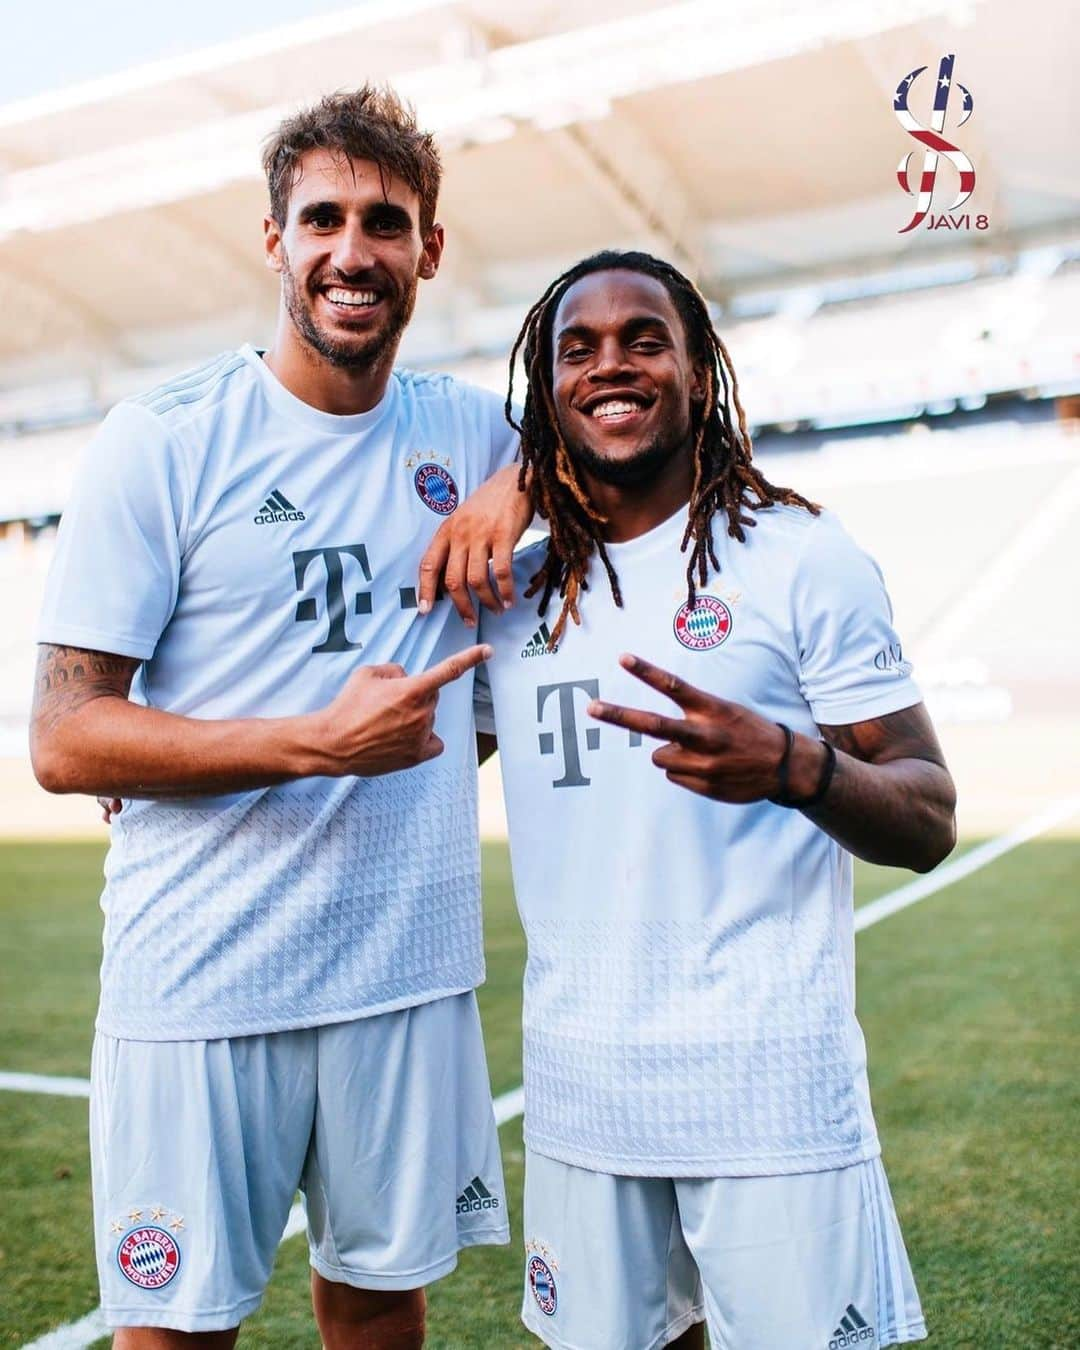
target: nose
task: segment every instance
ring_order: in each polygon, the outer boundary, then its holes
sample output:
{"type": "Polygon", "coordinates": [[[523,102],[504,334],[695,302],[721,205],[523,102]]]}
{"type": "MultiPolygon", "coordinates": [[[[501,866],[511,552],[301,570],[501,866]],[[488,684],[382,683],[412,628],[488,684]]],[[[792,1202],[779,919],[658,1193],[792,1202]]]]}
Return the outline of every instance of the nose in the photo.
{"type": "Polygon", "coordinates": [[[369,270],[374,265],[374,255],[369,237],[365,232],[361,221],[355,221],[348,224],[338,232],[330,260],[340,274],[348,276],[369,270]]]}
{"type": "Polygon", "coordinates": [[[606,338],[597,347],[593,366],[589,373],[589,378],[598,381],[608,381],[620,374],[632,373],[632,368],[628,360],[626,352],[619,341],[614,338],[606,338]]]}

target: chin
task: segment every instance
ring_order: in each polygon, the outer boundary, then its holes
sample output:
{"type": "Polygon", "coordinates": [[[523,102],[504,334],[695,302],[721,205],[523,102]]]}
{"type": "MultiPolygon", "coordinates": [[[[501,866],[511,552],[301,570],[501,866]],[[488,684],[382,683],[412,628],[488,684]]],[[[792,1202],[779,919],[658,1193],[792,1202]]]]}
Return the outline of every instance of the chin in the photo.
{"type": "Polygon", "coordinates": [[[312,322],[296,324],[299,331],[310,347],[330,363],[341,368],[369,367],[378,364],[392,344],[393,335],[386,330],[357,335],[346,329],[340,331],[328,330],[312,322]]]}
{"type": "Polygon", "coordinates": [[[571,459],[597,480],[611,486],[637,486],[648,482],[657,476],[681,448],[681,442],[670,443],[656,439],[635,450],[618,456],[610,456],[584,443],[569,446],[571,459]]]}

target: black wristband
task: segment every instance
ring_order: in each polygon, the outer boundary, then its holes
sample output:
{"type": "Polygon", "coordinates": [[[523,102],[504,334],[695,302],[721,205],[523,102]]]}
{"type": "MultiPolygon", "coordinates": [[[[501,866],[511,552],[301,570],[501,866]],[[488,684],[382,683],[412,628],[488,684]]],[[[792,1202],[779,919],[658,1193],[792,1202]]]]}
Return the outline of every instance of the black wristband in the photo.
{"type": "Polygon", "coordinates": [[[815,792],[809,796],[801,798],[792,798],[789,788],[790,757],[794,744],[794,732],[783,723],[776,723],[785,734],[785,748],[778,767],[779,791],[767,800],[785,807],[800,809],[818,804],[825,796],[831,783],[836,768],[836,754],[834,748],[827,741],[823,741],[826,753],[826,757],[815,792]]]}

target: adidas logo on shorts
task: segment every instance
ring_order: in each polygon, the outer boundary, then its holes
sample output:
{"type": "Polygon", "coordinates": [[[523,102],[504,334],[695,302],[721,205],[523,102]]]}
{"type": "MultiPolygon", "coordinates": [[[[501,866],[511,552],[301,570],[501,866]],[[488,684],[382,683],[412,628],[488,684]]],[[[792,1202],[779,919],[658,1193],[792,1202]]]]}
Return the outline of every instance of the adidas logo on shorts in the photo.
{"type": "Polygon", "coordinates": [[[501,1206],[499,1199],[490,1192],[479,1177],[474,1177],[457,1199],[456,1204],[456,1214],[461,1214],[497,1209],[501,1206]]]}
{"type": "Polygon", "coordinates": [[[829,1342],[829,1350],[845,1350],[849,1347],[856,1347],[875,1340],[874,1328],[865,1321],[853,1304],[849,1304],[829,1342]]]}
{"type": "Polygon", "coordinates": [[[558,644],[549,649],[550,635],[548,625],[544,621],[521,651],[520,656],[524,659],[552,654],[558,651],[558,644]]]}
{"type": "Polygon", "coordinates": [[[280,491],[275,489],[268,497],[253,519],[257,525],[261,525],[293,521],[302,521],[306,519],[304,512],[297,509],[280,491]]]}

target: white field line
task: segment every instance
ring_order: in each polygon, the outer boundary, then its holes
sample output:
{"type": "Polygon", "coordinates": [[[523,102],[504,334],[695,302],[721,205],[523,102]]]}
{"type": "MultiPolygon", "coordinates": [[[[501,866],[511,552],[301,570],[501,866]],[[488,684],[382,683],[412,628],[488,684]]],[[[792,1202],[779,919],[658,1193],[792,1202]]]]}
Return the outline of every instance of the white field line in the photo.
{"type": "Polygon", "coordinates": [[[109,1333],[100,1307],[75,1322],[62,1326],[27,1344],[23,1350],[83,1350],[109,1333]]]}
{"type": "MultiPolygon", "coordinates": [[[[971,850],[961,858],[860,908],[855,914],[855,931],[861,931],[958,881],[1080,812],[1080,795],[1060,800],[1012,830],[971,850]]],[[[78,1321],[63,1326],[24,1346],[22,1350],[84,1350],[107,1333],[101,1309],[97,1309],[78,1321]]],[[[0,1088],[41,1092],[59,1091],[64,1095],[87,1095],[89,1086],[87,1080],[54,1078],[21,1074],[1,1074],[0,1088]],[[85,1090],[73,1091],[71,1084],[85,1085],[85,1090]],[[66,1085],[57,1090],[47,1085],[59,1082],[66,1085]]],[[[493,1103],[496,1124],[503,1125],[523,1113],[525,1091],[519,1087],[496,1098],[493,1103]]],[[[298,1202],[291,1209],[281,1241],[285,1241],[305,1230],[306,1220],[302,1204],[298,1202]]]]}
{"type": "Polygon", "coordinates": [[[4,1090],[74,1097],[89,1097],[90,1084],[88,1079],[72,1077],[52,1076],[13,1072],[0,1072],[0,1090],[4,1090]]]}
{"type": "Polygon", "coordinates": [[[1010,851],[1074,816],[1080,814],[1080,795],[1060,800],[1006,833],[972,849],[961,857],[861,907],[855,912],[854,927],[857,933],[980,869],[1010,851]]]}
{"type": "MultiPolygon", "coordinates": [[[[0,1090],[88,1098],[90,1090],[89,1079],[8,1072],[1,1072],[0,1077],[0,1090]]],[[[496,1122],[499,1127],[523,1113],[524,1099],[523,1087],[518,1087],[495,1099],[493,1103],[496,1122]]]]}

